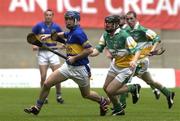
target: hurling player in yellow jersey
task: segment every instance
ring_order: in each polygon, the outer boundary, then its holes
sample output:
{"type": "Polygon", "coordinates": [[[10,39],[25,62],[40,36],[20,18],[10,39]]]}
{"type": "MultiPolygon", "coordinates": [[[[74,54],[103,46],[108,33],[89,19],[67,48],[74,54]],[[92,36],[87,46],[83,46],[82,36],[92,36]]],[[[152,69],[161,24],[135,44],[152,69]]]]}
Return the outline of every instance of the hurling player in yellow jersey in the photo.
{"type": "Polygon", "coordinates": [[[91,55],[89,55],[93,57],[98,55],[104,50],[105,46],[111,54],[114,59],[111,64],[103,87],[107,95],[110,99],[113,105],[114,109],[112,113],[113,116],[120,115],[125,115],[125,112],[121,105],[119,101],[118,96],[126,92],[131,92],[133,101],[133,103],[137,103],[137,102],[139,98],[140,85],[138,84],[129,85],[127,86],[126,84],[130,79],[133,75],[136,68],[136,64],[140,55],[140,51],[137,47],[137,43],[134,40],[127,32],[120,29],[117,25],[115,16],[111,15],[106,17],[105,18],[105,31],[100,39],[99,43],[98,44],[91,55]]]}
{"type": "Polygon", "coordinates": [[[149,71],[148,70],[149,64],[149,60],[148,58],[152,51],[153,52],[155,50],[160,42],[160,38],[155,32],[151,30],[146,28],[139,24],[136,13],[133,11],[129,11],[126,15],[126,21],[129,26],[128,25],[125,29],[134,39],[137,42],[138,48],[141,48],[141,54],[139,62],[138,60],[138,65],[136,70],[135,75],[143,80],[149,85],[161,91],[166,97],[168,104],[168,108],[170,109],[173,105],[174,102],[173,101],[175,94],[176,93],[172,92],[169,90],[164,86],[153,79],[149,71]]]}
{"type": "MultiPolygon", "coordinates": [[[[121,15],[114,15],[116,19],[116,22],[119,27],[124,30],[126,30],[127,27],[128,29],[128,26],[126,22],[126,15],[123,13],[119,14],[121,15]]],[[[125,109],[126,105],[126,97],[129,95],[126,93],[125,92],[122,96],[121,94],[120,101],[122,103],[122,107],[124,107],[125,109]]],[[[152,88],[155,95],[156,99],[159,99],[160,95],[160,91],[157,89],[151,86],[151,88],[152,88]]],[[[105,49],[105,53],[107,57],[113,60],[112,56],[108,50],[109,49],[105,49]]],[[[143,55],[142,51],[141,54],[143,55]]]]}

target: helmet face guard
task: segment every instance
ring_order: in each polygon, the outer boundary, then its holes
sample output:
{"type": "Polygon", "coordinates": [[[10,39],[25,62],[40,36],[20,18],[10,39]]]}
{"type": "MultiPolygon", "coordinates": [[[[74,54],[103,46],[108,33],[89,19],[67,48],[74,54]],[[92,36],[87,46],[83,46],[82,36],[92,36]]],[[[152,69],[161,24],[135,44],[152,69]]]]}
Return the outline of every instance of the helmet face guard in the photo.
{"type": "Polygon", "coordinates": [[[74,25],[70,27],[69,27],[66,25],[68,29],[70,29],[74,27],[76,25],[78,25],[78,23],[80,20],[80,13],[75,11],[67,11],[64,16],[64,17],[67,22],[68,19],[73,20],[74,20],[74,25]]]}
{"type": "Polygon", "coordinates": [[[110,33],[114,32],[117,28],[116,20],[114,16],[109,16],[105,17],[105,23],[104,27],[105,25],[105,30],[109,33],[110,33]]]}
{"type": "Polygon", "coordinates": [[[64,16],[65,20],[69,18],[73,19],[77,21],[80,21],[80,13],[75,11],[67,11],[64,16]]]}

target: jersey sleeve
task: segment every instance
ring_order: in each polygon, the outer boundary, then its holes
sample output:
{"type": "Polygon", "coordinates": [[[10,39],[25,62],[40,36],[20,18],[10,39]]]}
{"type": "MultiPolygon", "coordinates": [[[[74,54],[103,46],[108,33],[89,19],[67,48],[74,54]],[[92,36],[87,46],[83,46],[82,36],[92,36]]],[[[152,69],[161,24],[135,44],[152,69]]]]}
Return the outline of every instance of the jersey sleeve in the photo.
{"type": "Polygon", "coordinates": [[[104,35],[102,35],[100,39],[98,44],[96,45],[96,49],[100,52],[102,52],[106,45],[105,38],[104,40],[104,35]]]}
{"type": "MultiPolygon", "coordinates": [[[[59,32],[63,32],[63,31],[59,25],[57,24],[55,24],[56,32],[58,33],[59,32]]],[[[65,45],[65,40],[60,37],[58,37],[56,41],[61,42],[59,43],[64,43],[65,45]]]]}
{"type": "Polygon", "coordinates": [[[68,36],[69,32],[64,32],[64,38],[68,38],[68,36]]]}
{"type": "Polygon", "coordinates": [[[162,41],[160,40],[160,36],[156,34],[153,30],[148,29],[146,32],[146,36],[149,37],[147,38],[153,41],[153,44],[157,42],[158,42],[162,41]]]}
{"type": "Polygon", "coordinates": [[[134,54],[135,53],[141,49],[139,48],[137,48],[137,44],[134,39],[130,36],[129,35],[126,39],[126,44],[127,48],[131,51],[130,52],[134,54]]]}
{"type": "Polygon", "coordinates": [[[59,25],[56,25],[56,32],[62,32],[63,31],[59,25]]]}
{"type": "Polygon", "coordinates": [[[77,32],[75,35],[75,37],[78,41],[79,44],[82,45],[83,48],[88,48],[92,47],[89,41],[88,42],[88,38],[87,35],[83,32],[77,32]]]}
{"type": "Polygon", "coordinates": [[[40,26],[41,25],[37,24],[32,28],[32,32],[37,35],[40,34],[40,26]]]}

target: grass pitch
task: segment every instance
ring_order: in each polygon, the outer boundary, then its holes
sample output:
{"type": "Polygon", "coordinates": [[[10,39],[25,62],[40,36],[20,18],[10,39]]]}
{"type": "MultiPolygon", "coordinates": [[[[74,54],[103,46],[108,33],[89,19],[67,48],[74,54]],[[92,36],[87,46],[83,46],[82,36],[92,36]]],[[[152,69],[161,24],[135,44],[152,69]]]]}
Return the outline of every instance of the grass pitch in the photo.
{"type": "MultiPolygon", "coordinates": [[[[31,115],[24,113],[23,109],[32,105],[34,105],[38,96],[40,89],[33,89],[35,88],[27,89],[17,89],[19,88],[12,89],[8,89],[2,88],[0,91],[0,121],[180,121],[180,88],[171,89],[176,93],[174,101],[175,103],[173,107],[169,111],[167,104],[166,98],[161,94],[160,100],[156,100],[153,93],[152,93],[151,89],[141,89],[141,96],[139,102],[136,104],[132,104],[131,95],[128,96],[127,102],[128,104],[126,110],[126,116],[111,116],[111,111],[110,109],[107,115],[103,117],[99,116],[99,105],[95,103],[88,100],[83,99],[80,94],[79,90],[75,88],[62,88],[63,96],[65,100],[65,104],[57,104],[55,98],[55,90],[56,89],[52,88],[49,96],[49,104],[45,105],[38,116],[31,115]]],[[[103,95],[105,95],[102,89],[92,89],[103,95]]]]}

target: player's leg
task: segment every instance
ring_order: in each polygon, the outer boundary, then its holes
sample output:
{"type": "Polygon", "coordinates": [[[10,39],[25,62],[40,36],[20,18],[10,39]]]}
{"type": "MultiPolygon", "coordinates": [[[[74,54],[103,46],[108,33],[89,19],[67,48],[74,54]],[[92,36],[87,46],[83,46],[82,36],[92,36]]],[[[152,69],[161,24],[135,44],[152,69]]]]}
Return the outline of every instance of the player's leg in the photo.
{"type": "MultiPolygon", "coordinates": [[[[128,92],[126,92],[124,93],[119,96],[119,100],[121,104],[121,106],[125,109],[127,104],[126,101],[127,96],[128,98],[128,92]]],[[[126,78],[124,82],[127,83],[128,82],[129,84],[132,80],[132,77],[137,75],[137,73],[139,69],[139,67],[135,67],[137,68],[133,70],[131,75],[127,78],[126,78]]],[[[135,104],[138,100],[139,99],[135,97],[137,96],[133,96],[132,100],[134,98],[133,104],[135,104]]],[[[131,87],[131,86],[130,85],[130,87],[131,87]]]]}
{"type": "Polygon", "coordinates": [[[160,91],[152,86],[150,84],[150,88],[151,88],[153,93],[154,93],[156,99],[158,100],[160,97],[160,91]]]}
{"type": "Polygon", "coordinates": [[[40,84],[41,86],[42,87],[44,83],[44,82],[46,79],[47,72],[48,66],[49,65],[39,65],[40,74],[41,80],[40,84]]]}
{"type": "MultiPolygon", "coordinates": [[[[60,63],[59,56],[58,56],[55,54],[51,52],[48,53],[49,63],[51,64],[50,68],[51,66],[52,71],[54,71],[59,68],[60,68],[60,63]]],[[[61,83],[55,85],[56,89],[56,99],[59,104],[63,104],[64,103],[64,99],[62,97],[61,87],[61,83]]]]}
{"type": "MultiPolygon", "coordinates": [[[[146,72],[148,72],[149,64],[149,58],[147,57],[143,59],[142,59],[137,63],[139,63],[136,69],[135,75],[143,80],[142,77],[142,75],[146,72]]],[[[159,99],[160,97],[160,91],[152,85],[150,85],[151,89],[152,89],[156,99],[159,99]]],[[[145,82],[147,81],[145,80],[144,80],[145,82]]]]}
{"type": "MultiPolygon", "coordinates": [[[[40,50],[38,53],[38,61],[40,73],[41,80],[40,84],[42,88],[43,85],[45,80],[46,80],[47,72],[49,66],[47,52],[45,51],[40,50]]],[[[44,103],[47,104],[48,102],[48,97],[47,97],[44,103]]]]}
{"type": "Polygon", "coordinates": [[[161,84],[156,81],[154,81],[150,73],[149,72],[145,72],[141,77],[147,84],[151,85],[156,88],[160,90],[166,97],[167,98],[168,106],[169,109],[172,107],[174,102],[173,101],[175,94],[176,93],[172,92],[165,87],[161,85],[161,84]]]}
{"type": "MultiPolygon", "coordinates": [[[[115,78],[116,74],[112,72],[109,71],[106,77],[105,82],[103,86],[103,88],[108,97],[110,96],[107,94],[107,90],[106,92],[107,87],[111,81],[115,78]]],[[[100,107],[100,113],[102,116],[106,115],[108,109],[104,110],[104,109],[101,105],[100,107]]],[[[113,106],[112,110],[114,108],[113,106]]],[[[110,98],[109,97],[109,99],[110,99],[110,98]]]]}
{"type": "Polygon", "coordinates": [[[113,105],[113,108],[112,115],[124,115],[125,114],[123,109],[118,99],[118,96],[114,94],[114,92],[123,86],[122,83],[121,84],[118,80],[114,79],[108,84],[108,86],[106,88],[106,92],[111,101],[113,105]]]}
{"type": "Polygon", "coordinates": [[[97,102],[100,106],[101,111],[100,112],[100,116],[104,116],[106,113],[108,109],[108,105],[110,104],[110,100],[108,98],[104,98],[104,97],[99,95],[97,92],[90,90],[90,86],[89,85],[84,87],[79,87],[81,94],[83,98],[91,100],[97,102]]]}
{"type": "MultiPolygon", "coordinates": [[[[48,65],[39,65],[40,74],[41,78],[41,83],[40,81],[41,89],[43,85],[45,80],[46,80],[47,71],[48,67],[48,65]]],[[[44,103],[47,104],[48,102],[48,97],[47,97],[44,103]]]]}
{"type": "MultiPolygon", "coordinates": [[[[63,104],[64,103],[64,99],[62,97],[61,87],[61,83],[59,83],[55,85],[56,89],[56,99],[58,103],[63,104]]],[[[56,65],[52,65],[52,67],[51,65],[52,71],[54,71],[60,67],[60,64],[56,65]]]]}
{"type": "Polygon", "coordinates": [[[134,105],[136,102],[137,104],[137,102],[139,98],[140,85],[137,84],[129,85],[128,86],[118,80],[117,79],[116,77],[108,86],[107,89],[107,93],[109,97],[113,104],[114,108],[113,113],[112,111],[112,115],[124,115],[125,113],[123,108],[119,101],[118,97],[116,96],[118,95],[122,96],[120,95],[124,93],[130,92],[132,93],[132,97],[134,105]]]}
{"type": "Polygon", "coordinates": [[[126,101],[127,96],[128,98],[128,93],[124,93],[119,96],[119,100],[123,109],[125,109],[127,104],[126,101]]]}
{"type": "Polygon", "coordinates": [[[39,99],[38,99],[36,104],[34,105],[36,106],[32,106],[29,108],[24,109],[25,112],[27,113],[31,113],[35,115],[37,115],[42,107],[46,98],[48,95],[51,87],[68,79],[69,77],[69,70],[66,64],[63,64],[60,68],[51,73],[50,75],[44,83],[41,90],[39,97],[39,99]]]}
{"type": "Polygon", "coordinates": [[[67,77],[65,77],[59,70],[55,70],[57,71],[52,72],[45,82],[44,83],[41,89],[39,97],[35,105],[36,106],[32,106],[29,108],[24,109],[25,112],[27,113],[31,113],[35,115],[37,115],[40,111],[43,105],[46,98],[47,97],[52,86],[57,85],[55,84],[60,83],[67,79],[67,77]]]}
{"type": "MultiPolygon", "coordinates": [[[[74,76],[70,79],[72,79],[78,84],[81,94],[83,98],[91,100],[96,102],[99,103],[101,109],[102,108],[104,111],[107,110],[107,106],[109,105],[110,101],[108,99],[101,96],[96,92],[91,90],[90,89],[90,78],[89,73],[90,69],[88,65],[86,66],[80,66],[78,67],[74,66],[70,66],[71,68],[72,69],[68,72],[72,75],[74,76]]],[[[100,112],[101,117],[102,116],[106,114],[102,114],[100,112]]]]}
{"type": "Polygon", "coordinates": [[[132,69],[128,68],[121,68],[123,69],[119,69],[115,70],[118,74],[108,85],[106,89],[107,94],[108,96],[111,100],[113,104],[114,108],[113,115],[124,115],[124,110],[121,105],[118,99],[117,95],[120,95],[124,93],[131,92],[132,94],[133,99],[133,103],[136,103],[138,101],[139,97],[140,85],[125,85],[128,81],[128,79],[130,79],[133,73],[132,69]]]}

